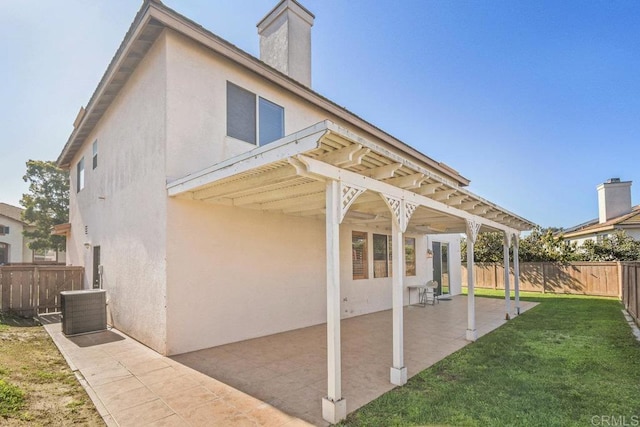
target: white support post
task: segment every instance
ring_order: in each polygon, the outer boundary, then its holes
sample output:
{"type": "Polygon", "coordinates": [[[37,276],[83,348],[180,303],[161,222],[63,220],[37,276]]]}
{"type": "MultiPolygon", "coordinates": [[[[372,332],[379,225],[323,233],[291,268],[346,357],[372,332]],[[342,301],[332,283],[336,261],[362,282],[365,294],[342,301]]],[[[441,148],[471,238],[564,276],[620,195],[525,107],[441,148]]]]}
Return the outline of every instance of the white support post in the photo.
{"type": "Polygon", "coordinates": [[[404,385],[407,381],[407,370],[404,365],[403,344],[403,317],[404,301],[403,297],[404,293],[403,279],[404,273],[404,239],[403,235],[414,212],[417,206],[404,200],[380,193],[380,195],[387,205],[392,215],[392,246],[393,258],[392,273],[393,277],[392,282],[392,327],[393,335],[392,339],[393,349],[393,365],[390,369],[390,382],[395,385],[404,385]]]}
{"type": "Polygon", "coordinates": [[[467,221],[467,230],[466,234],[467,238],[467,284],[468,294],[467,298],[468,306],[468,326],[466,332],[466,339],[469,341],[477,341],[477,334],[475,318],[475,300],[474,277],[473,271],[474,267],[474,246],[480,226],[481,225],[473,221],[467,221]]]}
{"type": "Polygon", "coordinates": [[[328,394],[322,401],[322,412],[324,420],[334,424],[346,418],[346,400],[342,397],[341,384],[341,359],[340,282],[339,235],[339,229],[342,199],[340,192],[340,182],[328,179],[326,189],[326,245],[327,279],[327,361],[328,383],[328,394]]]}
{"type": "Polygon", "coordinates": [[[506,312],[505,317],[506,320],[510,320],[511,316],[511,306],[510,283],[510,275],[509,250],[511,237],[510,234],[505,232],[504,235],[503,247],[504,249],[503,253],[504,263],[504,276],[505,298],[505,308],[506,312]]]}
{"type": "Polygon", "coordinates": [[[404,255],[403,232],[398,221],[392,220],[392,256],[393,260],[392,267],[392,324],[393,332],[393,365],[390,370],[390,383],[401,386],[407,383],[407,370],[404,365],[403,346],[403,286],[404,264],[404,255]]]}
{"type": "Polygon", "coordinates": [[[514,277],[514,285],[515,307],[515,311],[516,315],[520,315],[520,302],[519,287],[520,283],[519,252],[519,236],[515,235],[514,234],[513,249],[514,277]]]}

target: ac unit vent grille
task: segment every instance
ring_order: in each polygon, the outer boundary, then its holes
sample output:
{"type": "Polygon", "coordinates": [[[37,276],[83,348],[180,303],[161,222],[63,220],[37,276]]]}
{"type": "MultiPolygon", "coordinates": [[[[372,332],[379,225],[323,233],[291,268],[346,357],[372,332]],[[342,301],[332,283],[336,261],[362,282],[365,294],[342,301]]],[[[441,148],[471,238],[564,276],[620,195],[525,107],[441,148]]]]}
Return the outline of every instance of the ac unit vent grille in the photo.
{"type": "Polygon", "coordinates": [[[72,335],[90,332],[94,332],[106,329],[106,290],[99,290],[66,291],[61,292],[62,318],[62,330],[65,335],[72,335]]]}

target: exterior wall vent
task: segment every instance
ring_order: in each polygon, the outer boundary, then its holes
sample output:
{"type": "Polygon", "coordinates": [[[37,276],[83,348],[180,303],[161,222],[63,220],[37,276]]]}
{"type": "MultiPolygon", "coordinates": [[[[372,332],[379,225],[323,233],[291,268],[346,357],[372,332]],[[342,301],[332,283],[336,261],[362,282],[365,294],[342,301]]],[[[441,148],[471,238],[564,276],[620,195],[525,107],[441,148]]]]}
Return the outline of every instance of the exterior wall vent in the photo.
{"type": "Polygon", "coordinates": [[[62,330],[65,335],[73,335],[85,333],[101,331],[107,329],[106,302],[106,291],[99,289],[96,290],[64,291],[60,293],[61,297],[62,315],[62,330]]]}

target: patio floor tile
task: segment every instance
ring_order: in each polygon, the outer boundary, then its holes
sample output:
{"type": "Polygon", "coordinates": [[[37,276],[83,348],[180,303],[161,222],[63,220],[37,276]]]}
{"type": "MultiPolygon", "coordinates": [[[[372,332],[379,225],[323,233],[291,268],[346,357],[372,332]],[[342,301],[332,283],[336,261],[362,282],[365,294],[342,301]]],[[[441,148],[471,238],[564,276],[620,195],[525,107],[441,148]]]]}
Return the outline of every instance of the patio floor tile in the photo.
{"type": "Polygon", "coordinates": [[[151,423],[167,417],[173,414],[173,411],[163,402],[159,398],[151,401],[116,412],[112,412],[112,415],[120,427],[136,427],[151,423]]]}

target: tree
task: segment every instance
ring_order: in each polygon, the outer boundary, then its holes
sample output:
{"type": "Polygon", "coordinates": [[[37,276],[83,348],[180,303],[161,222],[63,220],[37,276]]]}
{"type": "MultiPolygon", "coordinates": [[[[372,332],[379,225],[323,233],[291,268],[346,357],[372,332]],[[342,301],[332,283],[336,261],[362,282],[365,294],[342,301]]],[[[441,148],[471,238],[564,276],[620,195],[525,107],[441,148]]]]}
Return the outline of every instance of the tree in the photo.
{"type": "MultiPolygon", "coordinates": [[[[577,259],[576,245],[564,240],[563,236],[557,234],[558,228],[545,228],[537,227],[532,230],[530,234],[520,240],[519,245],[519,259],[523,262],[566,262],[577,259]]],[[[474,246],[474,262],[503,262],[503,243],[504,237],[503,233],[480,233],[474,246]]],[[[466,263],[466,242],[464,239],[461,245],[461,251],[462,261],[466,263]]],[[[510,260],[513,261],[513,250],[511,246],[510,251],[510,260]]]]}
{"type": "Polygon", "coordinates": [[[51,230],[54,225],[68,223],[69,187],[69,181],[67,172],[57,167],[53,161],[28,160],[26,164],[26,173],[22,179],[29,184],[29,192],[23,195],[20,203],[25,209],[22,215],[23,220],[34,227],[26,229],[22,233],[29,241],[28,247],[33,250],[52,250],[61,251],[65,250],[66,240],[65,236],[51,236],[51,230]]]}
{"type": "Polygon", "coordinates": [[[580,259],[586,261],[640,261],[640,242],[627,235],[624,230],[618,230],[612,235],[603,237],[601,241],[588,240],[584,242],[579,251],[580,259]]]}
{"type": "MultiPolygon", "coordinates": [[[[495,232],[496,233],[478,233],[474,247],[474,262],[502,262],[503,258],[503,234],[495,232]]],[[[467,250],[466,239],[461,240],[461,252],[462,262],[466,262],[466,254],[467,250]]]]}
{"type": "Polygon", "coordinates": [[[563,235],[557,233],[561,229],[551,227],[544,229],[540,227],[535,227],[530,234],[520,241],[519,252],[519,257],[522,262],[568,262],[576,259],[576,244],[565,240],[563,235]]]}

